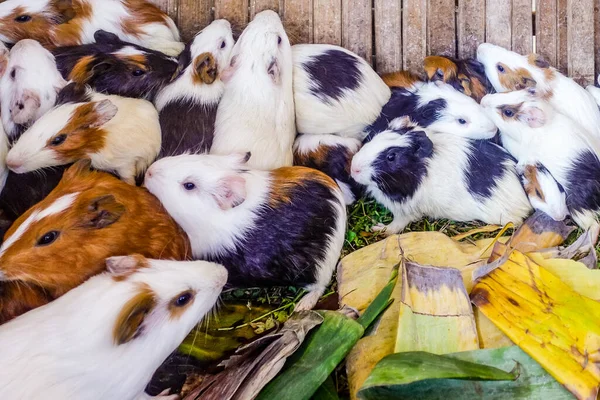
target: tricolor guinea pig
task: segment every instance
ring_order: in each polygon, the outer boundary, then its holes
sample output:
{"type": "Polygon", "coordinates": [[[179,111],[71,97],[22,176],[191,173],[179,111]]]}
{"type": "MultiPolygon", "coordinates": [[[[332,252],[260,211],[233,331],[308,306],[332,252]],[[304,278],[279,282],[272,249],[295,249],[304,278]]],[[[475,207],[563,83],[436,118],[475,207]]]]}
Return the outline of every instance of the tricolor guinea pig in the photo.
{"type": "Polygon", "coordinates": [[[431,82],[417,85],[413,89],[392,88],[392,95],[390,100],[383,108],[379,117],[364,131],[368,133],[366,141],[370,140],[373,136],[387,129],[389,123],[396,118],[406,116],[430,133],[447,133],[472,139],[489,139],[495,136],[497,129],[494,124],[475,100],[456,90],[448,84],[441,82],[431,82]]]}
{"type": "Polygon", "coordinates": [[[64,77],[73,82],[90,85],[94,90],[102,93],[118,95],[127,97],[142,98],[152,101],[160,90],[171,81],[177,70],[177,59],[156,51],[123,41],[115,34],[104,31],[97,31],[94,36],[96,42],[89,44],[56,48],[53,52],[56,58],[57,66],[64,77]]]}
{"type": "Polygon", "coordinates": [[[16,138],[26,129],[54,106],[59,92],[67,83],[57,69],[53,55],[36,41],[26,39],[18,42],[10,51],[9,60],[5,73],[0,80],[0,111],[4,128],[7,134],[12,138],[16,138]]]}
{"type": "Polygon", "coordinates": [[[584,229],[593,229],[595,239],[600,229],[598,214],[600,210],[600,162],[598,158],[600,147],[595,137],[591,137],[585,129],[569,117],[555,110],[542,94],[529,90],[513,91],[515,92],[491,94],[484,97],[481,104],[500,129],[503,146],[523,164],[532,164],[541,163],[565,190],[567,207],[574,221],[584,229]]]}
{"type": "Polygon", "coordinates": [[[17,282],[43,289],[52,298],[57,298],[93,275],[102,272],[104,268],[103,261],[106,257],[138,253],[151,258],[185,260],[188,255],[189,243],[185,235],[163,208],[158,200],[144,189],[127,184],[107,173],[89,170],[89,163],[82,161],[69,168],[56,188],[42,201],[22,215],[9,229],[0,248],[0,281],[17,282]]]}
{"type": "Polygon", "coordinates": [[[214,21],[200,32],[179,56],[179,67],[180,73],[174,81],[161,90],[155,101],[159,114],[163,140],[162,145],[161,156],[171,156],[186,153],[208,152],[212,146],[218,104],[223,94],[225,88],[220,76],[224,69],[229,66],[229,61],[234,42],[230,23],[224,19],[214,21]]]}
{"type": "Polygon", "coordinates": [[[363,130],[375,121],[390,98],[390,89],[368,63],[357,55],[339,46],[323,44],[301,44],[292,47],[294,68],[294,98],[296,110],[296,123],[298,132],[305,134],[335,134],[362,140],[364,136],[363,130]]]}
{"type": "Polygon", "coordinates": [[[487,78],[485,72],[485,66],[475,59],[470,58],[458,60],[447,57],[437,56],[427,56],[424,61],[424,69],[427,76],[430,81],[442,81],[449,84],[457,90],[471,97],[478,102],[488,93],[493,92],[493,87],[487,78]]]}
{"type": "Polygon", "coordinates": [[[252,155],[248,165],[254,168],[269,169],[292,165],[293,160],[292,147],[296,135],[293,92],[292,85],[292,54],[289,41],[278,14],[269,10],[257,14],[252,22],[248,25],[239,38],[233,49],[229,66],[221,73],[221,79],[225,84],[225,89],[217,111],[213,142],[210,153],[215,154],[230,154],[236,152],[251,152],[252,155]]]}
{"type": "Polygon", "coordinates": [[[381,78],[387,86],[392,87],[408,88],[412,88],[419,82],[423,82],[424,80],[421,76],[417,74],[410,71],[398,71],[394,72],[388,73],[381,75],[381,78]]]}
{"type": "Polygon", "coordinates": [[[92,278],[53,302],[36,309],[0,327],[0,367],[3,371],[0,381],[0,397],[7,399],[65,399],[100,400],[175,399],[179,397],[163,395],[152,397],[143,392],[156,369],[177,347],[197,323],[212,310],[227,280],[227,271],[223,266],[205,261],[168,261],[150,260],[138,255],[108,258],[106,264],[108,271],[92,278]]]}
{"type": "Polygon", "coordinates": [[[590,135],[600,138],[600,112],[593,96],[572,79],[565,76],[558,71],[539,55],[534,54],[523,56],[495,45],[484,43],[479,46],[477,52],[477,59],[484,65],[487,76],[497,92],[502,92],[534,88],[547,99],[552,106],[575,121],[579,122],[590,135]]]}
{"type": "Polygon", "coordinates": [[[306,288],[308,292],[297,305],[297,309],[312,309],[329,284],[344,242],[346,223],[346,210],[342,193],[334,181],[321,172],[303,167],[285,167],[269,171],[247,169],[246,161],[250,155],[233,154],[228,156],[206,155],[186,155],[164,158],[154,163],[146,173],[145,185],[151,193],[158,197],[169,213],[186,232],[190,240],[194,257],[223,264],[229,270],[229,282],[232,286],[243,287],[294,285],[306,288]]]}
{"type": "Polygon", "coordinates": [[[491,224],[520,223],[532,210],[516,172],[516,164],[513,158],[502,148],[486,140],[474,140],[451,134],[436,133],[428,136],[421,130],[414,128],[407,132],[391,129],[380,133],[362,147],[352,160],[351,172],[354,179],[367,187],[367,192],[392,212],[394,217],[392,223],[385,227],[376,225],[375,229],[384,229],[387,235],[401,232],[408,224],[424,217],[452,219],[458,221],[478,220],[491,224]]]}
{"type": "Polygon", "coordinates": [[[124,40],[172,55],[177,55],[183,50],[184,44],[180,42],[179,33],[172,19],[149,1],[143,0],[7,0],[0,4],[0,40],[9,43],[15,43],[23,39],[30,38],[38,41],[48,48],[77,45],[94,42],[94,33],[99,30],[105,30],[114,33],[124,40]]]}
{"type": "Polygon", "coordinates": [[[519,168],[523,185],[532,206],[536,210],[542,211],[556,221],[563,221],[569,214],[566,202],[566,194],[561,184],[556,181],[548,169],[539,163],[535,164],[529,164],[519,168]]]}
{"type": "Polygon", "coordinates": [[[350,175],[350,166],[352,158],[362,145],[361,141],[355,138],[343,137],[335,135],[307,135],[299,134],[294,143],[294,166],[302,166],[319,170],[335,180],[342,191],[346,204],[350,206],[362,193],[362,187],[355,182],[350,175]]]}
{"type": "Polygon", "coordinates": [[[151,103],[145,100],[100,94],[89,89],[81,89],[72,83],[65,87],[62,100],[70,100],[65,103],[59,101],[58,106],[44,115],[26,131],[12,147],[7,156],[7,167],[15,173],[25,173],[48,167],[67,164],[89,157],[94,168],[115,173],[128,183],[135,184],[135,178],[144,172],[157,156],[161,145],[161,131],[157,111],[151,103]],[[73,97],[68,97],[67,92],[73,93],[73,97]]]}

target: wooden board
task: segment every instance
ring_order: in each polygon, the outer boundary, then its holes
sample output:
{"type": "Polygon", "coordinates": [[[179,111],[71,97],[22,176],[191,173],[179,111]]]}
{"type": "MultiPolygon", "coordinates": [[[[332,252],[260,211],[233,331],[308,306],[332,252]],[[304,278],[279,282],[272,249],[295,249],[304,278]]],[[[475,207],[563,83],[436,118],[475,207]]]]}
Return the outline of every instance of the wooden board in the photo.
{"type": "Polygon", "coordinates": [[[403,65],[404,69],[416,71],[421,71],[423,66],[423,61],[426,55],[426,47],[427,32],[426,28],[427,16],[427,0],[403,0],[403,20],[402,24],[403,28],[403,65]]]}
{"type": "Polygon", "coordinates": [[[211,0],[197,0],[195,1],[182,1],[179,6],[178,15],[176,22],[180,30],[182,38],[186,42],[192,39],[195,34],[212,22],[212,9],[211,0]]]}
{"type": "Polygon", "coordinates": [[[556,66],[558,65],[558,29],[557,25],[558,21],[557,9],[557,0],[536,0],[536,39],[537,47],[536,52],[546,59],[551,65],[556,66]]]}
{"type": "MultiPolygon", "coordinates": [[[[235,31],[241,31],[248,22],[248,0],[214,0],[215,19],[219,19],[223,18],[229,20],[235,31]]],[[[195,0],[180,0],[183,1],[197,1],[195,0]]]]}
{"type": "Polygon", "coordinates": [[[383,73],[396,71],[402,69],[402,35],[401,31],[402,24],[401,20],[402,0],[374,0],[374,23],[375,45],[375,67],[378,72],[383,73]]]}
{"type": "Polygon", "coordinates": [[[568,51],[568,74],[583,84],[588,84],[594,81],[594,61],[595,57],[594,52],[594,15],[592,11],[594,6],[594,0],[567,0],[567,11],[568,25],[567,29],[568,51]]]}
{"type": "Polygon", "coordinates": [[[282,6],[283,0],[250,0],[250,20],[252,20],[256,14],[262,11],[267,10],[272,10],[282,15],[282,6]]]}
{"type": "Polygon", "coordinates": [[[512,7],[511,0],[493,0],[486,2],[486,41],[490,43],[504,47],[508,49],[512,49],[512,30],[511,24],[512,20],[511,15],[511,11],[512,7]]]}
{"type": "Polygon", "coordinates": [[[512,0],[512,30],[512,50],[520,54],[530,54],[533,50],[533,25],[532,2],[531,0],[512,0]]]}
{"type": "Polygon", "coordinates": [[[370,63],[372,62],[373,48],[373,34],[372,25],[373,21],[371,0],[353,0],[342,2],[342,46],[354,52],[366,60],[370,63]]]}
{"type": "MultiPolygon", "coordinates": [[[[157,5],[160,9],[164,11],[177,23],[178,12],[178,8],[180,0],[151,0],[151,2],[157,5]]],[[[186,0],[181,0],[184,1],[186,0]]]]}
{"type": "Polygon", "coordinates": [[[429,0],[427,20],[427,48],[428,54],[456,57],[456,9],[455,0],[429,0]]]}
{"type": "Polygon", "coordinates": [[[595,42],[595,48],[594,52],[595,56],[595,65],[596,67],[595,72],[596,78],[600,72],[600,0],[595,0],[594,9],[594,20],[595,42]]]}
{"type": "Polygon", "coordinates": [[[457,37],[458,47],[457,52],[459,58],[475,57],[478,45],[485,42],[485,30],[486,20],[485,13],[486,9],[485,4],[485,0],[458,0],[457,31],[457,37]]]}
{"type": "Polygon", "coordinates": [[[556,66],[563,74],[568,74],[568,42],[567,37],[568,29],[567,6],[567,0],[557,0],[557,33],[558,37],[557,46],[557,61],[556,66]]]}
{"type": "Polygon", "coordinates": [[[283,24],[292,44],[305,43],[313,43],[313,0],[286,0],[283,4],[283,11],[282,16],[283,24]]]}
{"type": "Polygon", "coordinates": [[[313,16],[314,20],[314,43],[323,43],[341,45],[342,37],[342,31],[341,16],[342,4],[341,0],[314,0],[314,12],[313,16]]]}

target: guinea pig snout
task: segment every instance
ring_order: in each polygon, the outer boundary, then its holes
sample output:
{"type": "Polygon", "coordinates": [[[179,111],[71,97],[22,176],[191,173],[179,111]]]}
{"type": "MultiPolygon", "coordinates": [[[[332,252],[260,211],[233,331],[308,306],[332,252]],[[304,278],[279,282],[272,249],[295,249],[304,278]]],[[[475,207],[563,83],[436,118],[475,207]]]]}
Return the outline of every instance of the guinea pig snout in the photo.
{"type": "Polygon", "coordinates": [[[16,173],[19,173],[24,171],[21,171],[23,164],[22,160],[17,156],[13,156],[12,157],[10,153],[6,160],[6,164],[7,168],[16,173]]]}

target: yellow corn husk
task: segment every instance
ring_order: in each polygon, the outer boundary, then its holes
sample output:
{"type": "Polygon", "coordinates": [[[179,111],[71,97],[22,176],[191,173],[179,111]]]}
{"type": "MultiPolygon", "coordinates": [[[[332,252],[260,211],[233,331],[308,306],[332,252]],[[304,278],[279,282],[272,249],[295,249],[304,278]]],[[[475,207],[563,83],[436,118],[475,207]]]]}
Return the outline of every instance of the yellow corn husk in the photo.
{"type": "Polygon", "coordinates": [[[600,304],[577,293],[555,276],[518,251],[513,251],[504,262],[478,281],[471,294],[471,301],[513,341],[537,361],[556,379],[561,383],[579,399],[593,400],[597,398],[600,381],[600,304]]]}

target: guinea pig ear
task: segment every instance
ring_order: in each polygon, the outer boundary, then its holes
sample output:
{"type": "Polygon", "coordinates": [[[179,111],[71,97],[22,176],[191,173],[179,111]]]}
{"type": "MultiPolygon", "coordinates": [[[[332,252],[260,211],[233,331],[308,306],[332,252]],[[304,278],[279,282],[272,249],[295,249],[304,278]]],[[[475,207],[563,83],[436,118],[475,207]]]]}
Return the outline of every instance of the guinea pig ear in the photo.
{"type": "Polygon", "coordinates": [[[414,153],[417,157],[422,158],[426,158],[432,155],[433,151],[433,144],[424,131],[419,131],[412,133],[413,137],[413,147],[414,153]]]}
{"type": "Polygon", "coordinates": [[[140,287],[137,292],[123,307],[117,316],[113,331],[113,340],[116,345],[121,345],[126,343],[139,336],[142,332],[142,325],[146,316],[157,306],[156,297],[153,291],[147,287],[140,287]]]}
{"type": "Polygon", "coordinates": [[[533,106],[528,106],[519,111],[518,116],[518,120],[526,124],[531,128],[539,128],[545,125],[546,121],[546,116],[543,110],[537,107],[533,106]]]}
{"type": "Polygon", "coordinates": [[[91,200],[85,212],[82,216],[79,226],[84,228],[93,229],[101,229],[111,225],[118,221],[122,215],[126,212],[125,206],[117,201],[113,195],[105,195],[91,200]]]}
{"type": "Polygon", "coordinates": [[[195,58],[193,64],[196,79],[206,84],[212,84],[216,80],[218,73],[217,65],[215,60],[213,56],[210,52],[205,52],[195,58]]]}
{"type": "Polygon", "coordinates": [[[278,62],[275,58],[274,60],[272,60],[268,67],[267,72],[271,78],[274,84],[279,85],[281,82],[281,72],[280,67],[278,62]]]}
{"type": "Polygon", "coordinates": [[[225,83],[231,79],[235,72],[238,67],[237,65],[238,55],[233,55],[230,61],[230,65],[225,69],[221,72],[221,81],[225,83]]]}
{"type": "Polygon", "coordinates": [[[213,197],[222,210],[228,210],[237,207],[245,201],[246,195],[246,180],[240,176],[229,176],[219,180],[217,184],[217,188],[213,197]]]}
{"type": "Polygon", "coordinates": [[[127,256],[117,256],[108,258],[105,260],[106,266],[108,272],[114,275],[118,278],[125,278],[140,269],[148,266],[148,260],[143,256],[139,254],[135,254],[127,256]]]}
{"type": "Polygon", "coordinates": [[[550,65],[548,61],[547,61],[540,55],[533,53],[528,56],[528,60],[530,64],[543,69],[550,68],[550,65]]]}
{"type": "Polygon", "coordinates": [[[51,0],[50,4],[55,12],[59,15],[58,24],[62,24],[66,23],[72,19],[76,17],[76,12],[73,6],[73,0],[51,0]]]}
{"type": "Polygon", "coordinates": [[[99,30],[94,33],[94,39],[96,43],[106,44],[119,43],[121,42],[120,38],[115,34],[104,30],[99,30]]]}
{"type": "Polygon", "coordinates": [[[104,125],[110,121],[117,115],[118,109],[110,100],[106,99],[98,102],[93,102],[94,118],[93,117],[87,126],[90,128],[98,128],[104,125]]]}
{"type": "Polygon", "coordinates": [[[35,114],[41,106],[41,100],[38,94],[28,89],[25,89],[19,98],[15,98],[11,103],[10,113],[13,120],[16,124],[26,124],[34,118],[35,114]]]}

